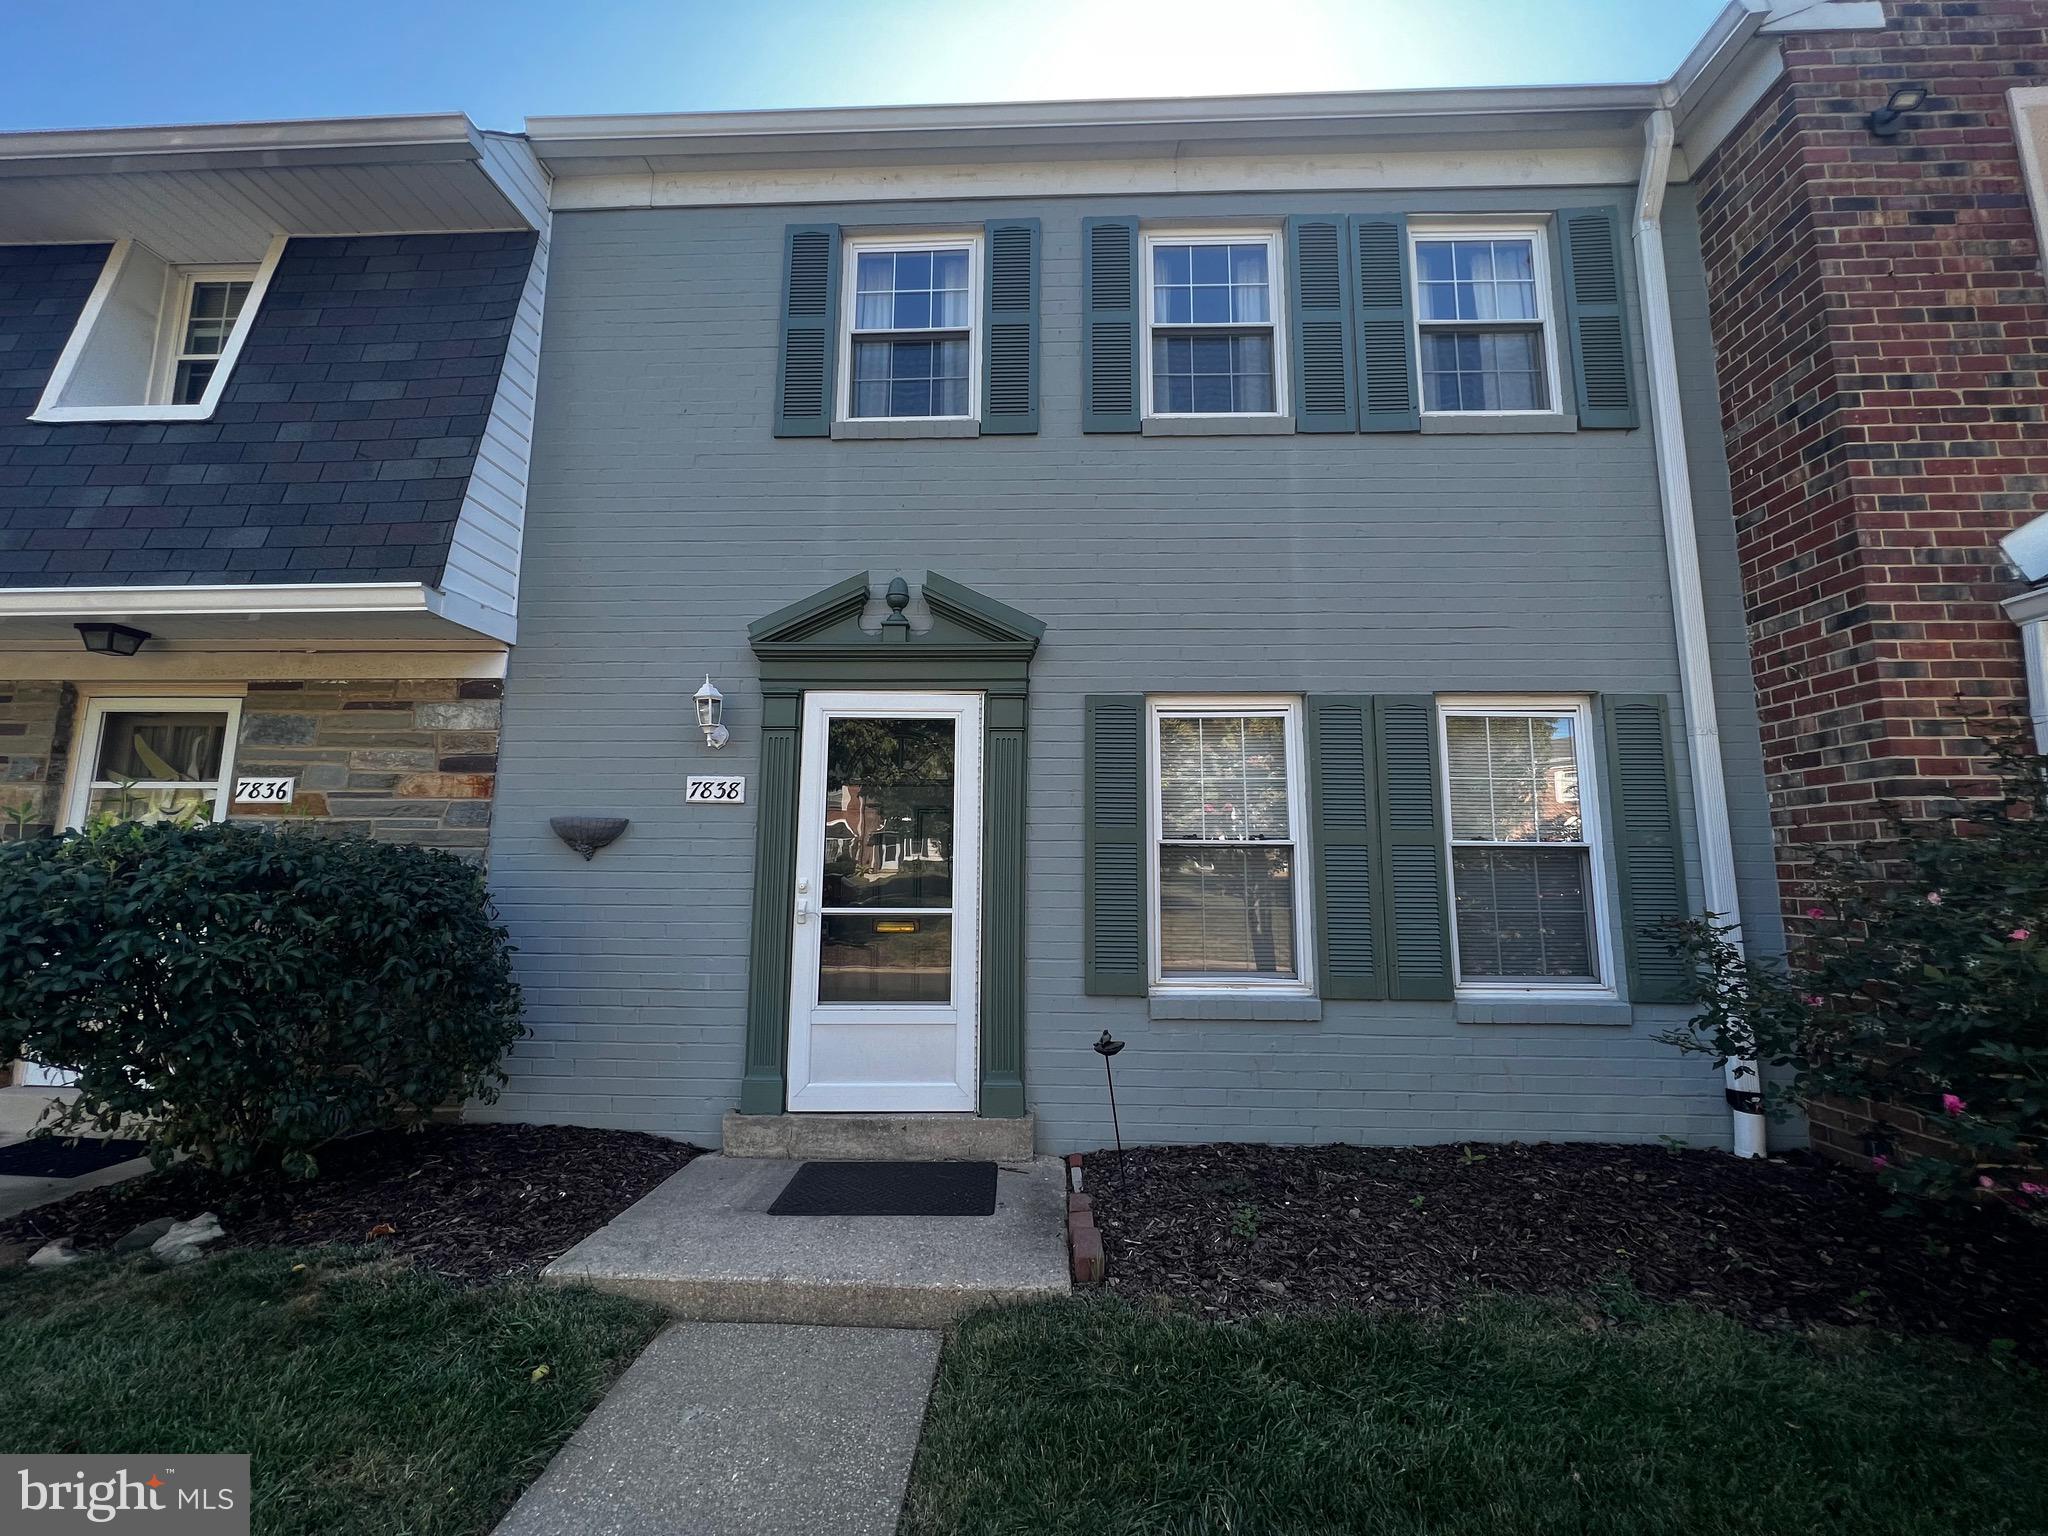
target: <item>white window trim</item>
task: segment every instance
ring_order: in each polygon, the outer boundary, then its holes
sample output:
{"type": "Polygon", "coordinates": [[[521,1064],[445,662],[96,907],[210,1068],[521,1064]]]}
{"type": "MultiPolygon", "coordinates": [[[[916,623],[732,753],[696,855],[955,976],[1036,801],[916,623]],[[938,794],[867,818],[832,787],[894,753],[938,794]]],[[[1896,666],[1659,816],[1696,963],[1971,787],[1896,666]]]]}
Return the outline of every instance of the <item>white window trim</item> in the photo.
{"type": "Polygon", "coordinates": [[[1473,696],[1443,695],[1437,701],[1439,772],[1438,792],[1443,809],[1445,889],[1456,997],[1475,1000],[1525,998],[1565,1001],[1617,1001],[1613,914],[1606,865],[1607,852],[1602,814],[1602,790],[1593,754],[1594,711],[1591,698],[1584,695],[1473,696]],[[1514,717],[1534,714],[1573,714],[1576,718],[1574,736],[1584,845],[1587,849],[1595,931],[1593,953],[1602,981],[1595,983],[1565,980],[1554,983],[1465,979],[1458,944],[1447,721],[1451,715],[1514,717]]]}
{"type": "MultiPolygon", "coordinates": [[[[1408,231],[1409,301],[1414,318],[1412,339],[1418,403],[1426,399],[1423,377],[1422,338],[1427,331],[1479,327],[1488,322],[1426,322],[1422,315],[1419,246],[1424,241],[1465,238],[1476,239],[1527,238],[1531,241],[1534,288],[1539,312],[1536,323],[1542,339],[1547,405],[1536,409],[1432,411],[1422,406],[1422,416],[1450,420],[1481,418],[1538,418],[1558,415],[1570,409],[1561,396],[1557,341],[1558,325],[1556,296],[1550,267],[1550,220],[1546,217],[1521,216],[1496,220],[1439,220],[1410,218],[1408,231]]],[[[1527,328],[1528,321],[1503,321],[1502,328],[1527,328]]]]}
{"type": "Polygon", "coordinates": [[[160,308],[148,385],[152,400],[108,405],[64,406],[59,404],[118,283],[120,273],[136,244],[131,238],[116,243],[29,420],[40,422],[173,422],[208,420],[219,404],[289,237],[274,237],[256,267],[173,267],[160,308]],[[188,272],[204,277],[229,271],[248,275],[251,286],[236,324],[227,339],[202,400],[185,406],[151,402],[161,400],[165,348],[176,345],[165,316],[176,298],[182,305],[188,272]]]}
{"type": "Polygon", "coordinates": [[[865,424],[894,422],[979,421],[981,412],[983,349],[982,236],[978,230],[875,234],[849,234],[843,238],[841,255],[842,275],[838,328],[839,361],[835,412],[836,422],[865,424]],[[854,368],[855,316],[858,288],[858,254],[935,250],[960,248],[969,254],[968,319],[969,366],[967,385],[968,412],[960,415],[910,417],[896,416],[856,417],[851,412],[851,392],[854,368]]]}
{"type": "MultiPolygon", "coordinates": [[[[1168,227],[1141,231],[1139,262],[1142,328],[1139,346],[1143,418],[1173,421],[1273,421],[1291,418],[1288,345],[1289,315],[1283,232],[1271,226],[1238,227],[1208,226],[1204,227],[1168,227]],[[1275,410],[1268,412],[1163,412],[1155,409],[1152,359],[1154,320],[1153,247],[1157,244],[1248,244],[1263,241],[1269,249],[1269,323],[1273,340],[1275,410]]],[[[1216,323],[1216,330],[1241,329],[1241,325],[1216,323]]]]}
{"type": "MultiPolygon", "coordinates": [[[[194,266],[173,268],[167,276],[167,294],[160,312],[160,321],[147,405],[169,405],[178,363],[188,358],[181,345],[189,320],[195,285],[203,282],[218,283],[246,282],[252,285],[243,305],[243,313],[254,296],[257,267],[246,265],[194,266]]],[[[220,361],[227,355],[225,342],[222,353],[212,357],[216,377],[220,372],[220,361]]],[[[239,313],[233,330],[241,329],[239,313]]],[[[210,378],[208,392],[213,392],[210,378]]]]}
{"type": "Polygon", "coordinates": [[[214,807],[211,819],[217,822],[228,819],[243,698],[237,695],[166,693],[94,695],[87,699],[77,736],[78,750],[74,755],[66,799],[65,827],[75,829],[84,826],[96,780],[106,715],[111,712],[192,713],[224,714],[226,723],[219,776],[214,783],[214,807]]]}
{"type": "Polygon", "coordinates": [[[1150,992],[1161,995],[1314,997],[1316,971],[1312,892],[1302,699],[1293,695],[1160,695],[1147,699],[1147,842],[1145,852],[1148,911],[1148,972],[1150,992]],[[1162,798],[1160,790],[1160,721],[1163,716],[1205,715],[1231,717],[1251,714],[1276,715],[1284,719],[1288,762],[1288,798],[1294,860],[1293,874],[1295,978],[1164,977],[1161,959],[1159,850],[1162,831],[1162,798]]]}

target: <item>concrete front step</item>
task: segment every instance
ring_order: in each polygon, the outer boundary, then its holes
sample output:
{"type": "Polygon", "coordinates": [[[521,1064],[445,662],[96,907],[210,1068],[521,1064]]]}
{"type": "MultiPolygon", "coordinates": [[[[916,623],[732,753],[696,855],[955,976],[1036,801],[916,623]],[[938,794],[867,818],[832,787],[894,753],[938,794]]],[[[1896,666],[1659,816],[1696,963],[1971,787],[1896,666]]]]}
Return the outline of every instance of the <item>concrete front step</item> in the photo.
{"type": "Polygon", "coordinates": [[[1066,1294],[1070,1284],[1064,1237],[1065,1169],[1059,1159],[1043,1158],[998,1167],[997,1210],[989,1217],[770,1216],[766,1210],[801,1165],[794,1161],[702,1156],[545,1268],[544,1281],[585,1284],[657,1302],[679,1318],[704,1321],[800,1323],[937,1329],[975,1307],[1066,1294]]]}
{"type": "Polygon", "coordinates": [[[1035,1117],[989,1118],[959,1114],[817,1114],[748,1115],[729,1110],[723,1117],[722,1150],[725,1157],[808,1160],[1024,1162],[1034,1154],[1035,1117]]]}
{"type": "Polygon", "coordinates": [[[76,1089],[21,1085],[0,1088],[0,1135],[24,1135],[36,1128],[49,1105],[56,1100],[69,1100],[76,1097],[76,1089]]]}

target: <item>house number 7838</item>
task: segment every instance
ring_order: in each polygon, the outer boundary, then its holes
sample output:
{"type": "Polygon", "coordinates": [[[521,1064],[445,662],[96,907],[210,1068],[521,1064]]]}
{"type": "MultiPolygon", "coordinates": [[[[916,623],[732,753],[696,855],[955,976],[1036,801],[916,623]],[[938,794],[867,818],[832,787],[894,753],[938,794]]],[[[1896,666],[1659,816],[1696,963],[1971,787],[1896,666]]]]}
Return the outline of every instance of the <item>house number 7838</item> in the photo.
{"type": "Polygon", "coordinates": [[[745,776],[719,777],[692,777],[686,780],[686,803],[737,805],[745,803],[745,776]]]}

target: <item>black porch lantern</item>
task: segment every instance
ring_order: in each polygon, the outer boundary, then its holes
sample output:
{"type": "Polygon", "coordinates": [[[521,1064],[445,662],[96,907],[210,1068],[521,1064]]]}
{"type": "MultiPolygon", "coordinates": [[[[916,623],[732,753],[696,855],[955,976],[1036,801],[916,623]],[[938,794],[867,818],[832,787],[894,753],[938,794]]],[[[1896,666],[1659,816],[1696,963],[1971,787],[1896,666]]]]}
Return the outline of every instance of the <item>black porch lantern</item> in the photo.
{"type": "Polygon", "coordinates": [[[82,622],[75,625],[88,652],[125,657],[133,657],[151,637],[149,632],[121,624],[108,622],[82,622]]]}

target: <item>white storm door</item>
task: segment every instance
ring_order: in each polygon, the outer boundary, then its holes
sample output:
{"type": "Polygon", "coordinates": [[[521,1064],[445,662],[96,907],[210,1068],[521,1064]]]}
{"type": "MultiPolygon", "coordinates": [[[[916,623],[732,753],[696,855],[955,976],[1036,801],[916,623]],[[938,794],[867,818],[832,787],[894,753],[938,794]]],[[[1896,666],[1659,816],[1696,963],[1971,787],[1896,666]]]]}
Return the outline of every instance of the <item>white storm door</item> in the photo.
{"type": "Polygon", "coordinates": [[[980,694],[813,692],[804,703],[793,926],[788,1106],[794,1112],[974,1112],[978,1103],[978,1001],[983,705],[980,694]]]}

